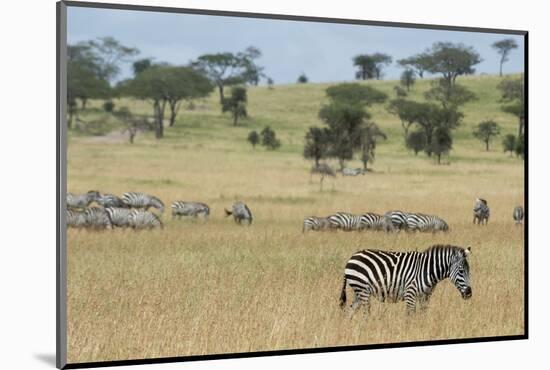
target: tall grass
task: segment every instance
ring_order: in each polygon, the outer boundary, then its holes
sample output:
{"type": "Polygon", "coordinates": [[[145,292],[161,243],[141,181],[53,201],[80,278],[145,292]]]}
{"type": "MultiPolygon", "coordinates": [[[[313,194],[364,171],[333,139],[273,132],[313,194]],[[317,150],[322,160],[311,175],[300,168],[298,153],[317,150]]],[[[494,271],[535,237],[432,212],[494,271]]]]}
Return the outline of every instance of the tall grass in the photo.
{"type": "MultiPolygon", "coordinates": [[[[198,104],[195,111],[183,111],[174,127],[166,130],[166,138],[158,142],[148,135],[138,136],[135,145],[71,136],[68,153],[68,190],[76,193],[94,189],[106,192],[145,191],[159,196],[167,205],[174,200],[192,200],[208,202],[212,211],[208,223],[173,220],[166,213],[162,218],[166,229],[147,232],[116,230],[109,232],[68,231],[68,362],[75,362],[272,350],[520,334],[524,332],[523,303],[523,227],[514,226],[511,215],[514,205],[522,204],[524,188],[523,163],[496,150],[484,153],[482,145],[466,134],[477,120],[496,117],[506,130],[515,132],[515,119],[500,114],[494,76],[462,79],[484,100],[467,105],[463,133],[456,141],[448,166],[438,166],[422,155],[415,157],[404,149],[398,120],[379,107],[373,110],[375,120],[394,135],[378,147],[374,171],[362,177],[327,179],[321,193],[318,178],[309,179],[309,163],[301,158],[304,133],[309,125],[319,125],[316,115],[324,94],[322,85],[276,86],[273,91],[261,87],[250,89],[250,118],[245,127],[231,127],[230,119],[221,115],[214,96],[198,104]],[[437,242],[471,247],[472,299],[465,302],[448,280],[436,288],[428,311],[407,317],[404,304],[373,303],[368,322],[360,311],[351,319],[337,307],[344,265],[353,252],[367,247],[388,250],[421,250],[437,242]],[[452,230],[448,234],[322,233],[301,234],[301,222],[306,215],[325,215],[338,211],[382,213],[393,208],[436,214],[447,220],[452,230]],[[274,153],[246,144],[246,132],[269,123],[283,142],[282,150],[274,153]],[[255,219],[251,227],[239,227],[222,213],[237,198],[249,204],[255,219]],[[488,199],[492,215],[487,227],[472,226],[472,207],[476,196],[488,199]]],[[[149,107],[141,101],[118,101],[137,111],[148,112],[149,107]]],[[[428,82],[420,81],[414,89],[419,98],[428,82]]],[[[390,91],[394,82],[376,82],[383,89],[390,91]]]]}

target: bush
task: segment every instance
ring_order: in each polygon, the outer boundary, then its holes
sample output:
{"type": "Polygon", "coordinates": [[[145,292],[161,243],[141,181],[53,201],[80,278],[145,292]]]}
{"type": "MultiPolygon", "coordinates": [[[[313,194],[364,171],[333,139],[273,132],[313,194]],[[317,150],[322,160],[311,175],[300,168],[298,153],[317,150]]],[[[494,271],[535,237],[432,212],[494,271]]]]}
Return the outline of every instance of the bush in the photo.
{"type": "Polygon", "coordinates": [[[112,113],[114,109],[115,105],[111,100],[110,100],[103,102],[103,107],[104,111],[109,112],[107,113],[112,113]]]}

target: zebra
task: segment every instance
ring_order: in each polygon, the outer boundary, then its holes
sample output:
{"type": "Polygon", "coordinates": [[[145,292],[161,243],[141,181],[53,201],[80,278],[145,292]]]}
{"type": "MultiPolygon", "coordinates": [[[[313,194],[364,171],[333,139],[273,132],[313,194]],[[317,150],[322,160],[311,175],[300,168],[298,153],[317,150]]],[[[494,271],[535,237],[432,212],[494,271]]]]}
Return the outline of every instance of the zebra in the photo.
{"type": "Polygon", "coordinates": [[[350,314],[352,315],[361,304],[365,304],[367,319],[369,314],[369,300],[372,295],[382,302],[392,302],[405,301],[408,313],[415,312],[417,303],[421,309],[426,309],[430,297],[437,283],[449,277],[461,295],[463,299],[469,299],[472,295],[468,258],[471,252],[470,248],[465,249],[461,247],[448,245],[434,245],[422,252],[415,251],[407,252],[394,252],[375,250],[362,250],[351,256],[345,267],[343,284],[340,296],[340,308],[345,308],[347,285],[355,292],[350,314]]]}
{"type": "Polygon", "coordinates": [[[516,225],[522,224],[524,217],[524,212],[523,207],[519,206],[516,206],[514,209],[513,214],[513,218],[515,222],[516,225]]]}
{"type": "Polygon", "coordinates": [[[85,213],[86,222],[87,226],[93,229],[112,229],[112,224],[110,220],[109,216],[107,212],[104,208],[96,207],[85,208],[84,214],[85,213]]]}
{"type": "Polygon", "coordinates": [[[171,204],[172,214],[172,218],[175,218],[177,215],[181,220],[181,216],[190,216],[195,218],[201,215],[206,219],[208,218],[210,212],[210,208],[204,203],[196,202],[192,202],[176,201],[171,204]]]}
{"type": "Polygon", "coordinates": [[[337,213],[329,216],[328,218],[331,225],[331,228],[346,231],[360,230],[362,226],[361,217],[360,215],[354,215],[350,213],[342,212],[337,213]]]}
{"type": "Polygon", "coordinates": [[[388,231],[391,227],[391,225],[387,225],[392,221],[388,221],[387,217],[374,213],[368,212],[360,215],[360,230],[367,230],[369,229],[374,230],[381,230],[388,231]]]}
{"type": "Polygon", "coordinates": [[[448,232],[449,228],[448,224],[441,218],[437,216],[429,215],[418,213],[408,213],[406,221],[407,221],[407,229],[413,231],[430,232],[428,231],[434,232],[441,231],[448,232]]]}
{"type": "Polygon", "coordinates": [[[87,220],[84,211],[76,210],[68,209],[70,210],[66,210],[66,219],[67,227],[82,228],[86,227],[87,225],[87,220]]]}
{"type": "Polygon", "coordinates": [[[407,217],[409,213],[397,210],[387,212],[384,216],[386,220],[388,231],[394,231],[407,230],[408,228],[407,217]]]}
{"type": "Polygon", "coordinates": [[[342,169],[342,175],[345,176],[357,176],[361,174],[364,175],[365,173],[363,169],[359,168],[349,168],[347,167],[342,169]]]}
{"type": "Polygon", "coordinates": [[[109,217],[110,221],[113,226],[122,227],[127,227],[131,226],[130,214],[134,211],[128,208],[116,207],[107,207],[105,209],[109,217]]]}
{"type": "Polygon", "coordinates": [[[226,216],[233,215],[235,223],[241,224],[245,220],[249,225],[252,223],[253,217],[251,212],[247,205],[241,202],[237,202],[232,205],[232,212],[224,208],[226,216]]]}
{"type": "Polygon", "coordinates": [[[89,206],[92,202],[97,200],[100,196],[100,192],[91,190],[84,194],[79,194],[67,193],[66,198],[66,205],[68,209],[83,209],[89,206]]]}
{"type": "Polygon", "coordinates": [[[318,231],[327,230],[331,229],[331,225],[328,217],[324,217],[310,216],[311,217],[306,217],[303,222],[303,230],[301,231],[305,232],[311,230],[318,231]]]}
{"type": "Polygon", "coordinates": [[[129,207],[147,210],[151,207],[155,208],[159,210],[161,214],[164,212],[164,205],[162,201],[158,198],[154,196],[143,193],[135,192],[127,192],[123,194],[122,199],[125,205],[129,207]]]}
{"type": "Polygon", "coordinates": [[[105,195],[100,195],[96,200],[97,203],[105,208],[115,207],[118,208],[128,208],[128,206],[124,203],[123,199],[115,195],[111,194],[103,194],[105,195]]]}
{"type": "Polygon", "coordinates": [[[473,210],[473,222],[475,225],[477,220],[477,224],[483,224],[487,225],[489,218],[490,214],[490,210],[486,200],[485,199],[477,198],[473,210]]]}
{"type": "Polygon", "coordinates": [[[129,217],[129,223],[132,228],[137,229],[151,229],[157,227],[163,230],[163,225],[161,221],[157,215],[152,212],[141,209],[135,209],[130,212],[129,217]]]}

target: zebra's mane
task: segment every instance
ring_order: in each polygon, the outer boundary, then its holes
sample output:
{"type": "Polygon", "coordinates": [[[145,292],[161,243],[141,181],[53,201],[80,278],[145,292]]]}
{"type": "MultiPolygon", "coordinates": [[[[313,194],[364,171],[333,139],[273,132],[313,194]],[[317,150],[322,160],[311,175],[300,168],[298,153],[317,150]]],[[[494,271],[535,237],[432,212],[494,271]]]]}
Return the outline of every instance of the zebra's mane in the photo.
{"type": "Polygon", "coordinates": [[[422,252],[426,253],[430,251],[438,249],[439,250],[450,250],[455,254],[464,250],[465,249],[461,247],[448,244],[437,244],[429,247],[422,252]]]}

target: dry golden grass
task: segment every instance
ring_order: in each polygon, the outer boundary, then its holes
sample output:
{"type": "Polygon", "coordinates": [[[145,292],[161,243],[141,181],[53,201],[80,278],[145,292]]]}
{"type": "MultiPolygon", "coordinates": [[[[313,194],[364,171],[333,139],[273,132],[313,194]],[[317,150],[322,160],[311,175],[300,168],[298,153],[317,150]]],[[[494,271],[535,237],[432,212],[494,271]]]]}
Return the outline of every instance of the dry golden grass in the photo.
{"type": "MultiPolygon", "coordinates": [[[[228,125],[212,133],[211,139],[197,136],[201,130],[182,124],[160,144],[147,136],[138,138],[136,144],[108,143],[86,138],[72,138],[69,145],[68,189],[76,193],[94,189],[104,192],[145,191],[159,196],[168,208],[162,218],[166,229],[147,232],[120,230],[105,233],[68,230],[68,362],[98,361],[382,343],[524,334],[523,226],[514,227],[511,214],[514,206],[523,202],[523,162],[496,151],[486,153],[468,141],[456,143],[452,165],[438,166],[423,156],[415,157],[398,148],[400,138],[378,148],[374,172],[361,177],[326,179],[324,192],[320,192],[317,177],[310,183],[309,164],[300,157],[299,149],[273,153],[251,148],[244,142],[248,129],[229,127],[229,119],[210,114],[228,125]],[[345,262],[358,249],[421,250],[437,242],[472,247],[471,265],[473,298],[465,302],[449,281],[440,283],[426,312],[407,317],[404,304],[373,303],[368,323],[360,311],[351,320],[337,307],[345,262]],[[382,213],[392,208],[436,214],[446,219],[452,228],[448,234],[318,233],[301,234],[302,219],[310,215],[325,215],[338,211],[382,213]],[[211,205],[211,218],[207,223],[170,220],[169,204],[175,200],[201,200],[211,205]],[[237,198],[246,202],[256,217],[251,227],[239,227],[222,213],[237,198]],[[488,227],[472,226],[472,204],[478,195],[488,199],[492,214],[488,227]],[[241,134],[242,141],[231,140],[241,134]]],[[[314,123],[304,122],[300,136],[292,136],[300,144],[307,125],[314,123]]],[[[181,122],[188,122],[195,113],[182,115],[181,122]]],[[[284,137],[292,132],[273,126],[284,137]]]]}

